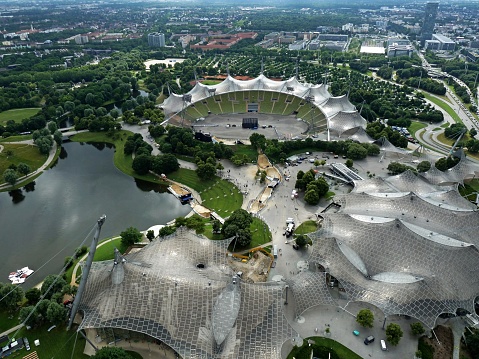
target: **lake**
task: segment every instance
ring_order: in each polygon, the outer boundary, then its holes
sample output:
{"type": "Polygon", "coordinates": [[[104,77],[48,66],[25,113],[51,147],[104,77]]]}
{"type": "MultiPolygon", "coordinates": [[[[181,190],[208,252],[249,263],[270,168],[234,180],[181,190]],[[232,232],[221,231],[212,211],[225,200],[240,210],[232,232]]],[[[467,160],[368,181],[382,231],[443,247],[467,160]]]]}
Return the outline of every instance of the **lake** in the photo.
{"type": "Polygon", "coordinates": [[[118,170],[113,163],[114,148],[103,144],[84,144],[71,142],[63,144],[62,152],[56,165],[42,174],[35,182],[17,191],[0,193],[0,282],[8,282],[8,273],[25,266],[37,270],[27,282],[29,287],[41,281],[46,275],[59,272],[66,256],[71,256],[86,238],[85,245],[89,246],[93,237],[93,229],[98,219],[103,213],[108,217],[102,228],[100,239],[116,235],[130,226],[143,230],[157,224],[164,224],[179,216],[184,216],[192,210],[188,205],[184,206],[172,195],[165,191],[164,187],[136,180],[118,170]]]}

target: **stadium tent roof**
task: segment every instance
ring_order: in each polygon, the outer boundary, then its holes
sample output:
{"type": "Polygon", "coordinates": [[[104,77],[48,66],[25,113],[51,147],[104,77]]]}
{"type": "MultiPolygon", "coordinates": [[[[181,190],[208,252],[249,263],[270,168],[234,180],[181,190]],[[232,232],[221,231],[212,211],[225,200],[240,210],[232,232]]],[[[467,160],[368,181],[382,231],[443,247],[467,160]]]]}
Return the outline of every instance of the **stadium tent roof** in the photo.
{"type": "MultiPolygon", "coordinates": [[[[359,129],[356,133],[365,128],[367,123],[365,119],[356,111],[349,112],[340,111],[333,115],[329,119],[329,127],[330,131],[335,132],[340,136],[345,132],[354,128],[359,129]]],[[[330,101],[328,99],[328,104],[330,101]]],[[[367,136],[365,132],[363,133],[367,136]]]]}
{"type": "Polygon", "coordinates": [[[438,315],[447,312],[454,313],[459,307],[474,313],[474,300],[479,294],[479,279],[475,273],[479,265],[479,240],[476,233],[479,228],[479,213],[475,211],[476,206],[463,199],[457,192],[457,184],[450,186],[435,186],[409,171],[402,174],[384,179],[376,178],[355,182],[355,189],[349,194],[335,196],[335,202],[341,207],[337,213],[324,213],[322,229],[310,235],[313,240],[312,254],[308,260],[311,268],[316,268],[315,263],[325,269],[324,273],[306,271],[292,278],[290,282],[299,315],[307,309],[319,304],[334,305],[334,300],[327,292],[326,272],[338,279],[346,294],[348,301],[362,301],[370,303],[381,309],[386,316],[396,314],[409,315],[421,321],[430,328],[434,327],[438,315]]]}
{"type": "Polygon", "coordinates": [[[203,100],[213,95],[218,95],[240,91],[247,91],[256,90],[278,92],[293,95],[312,103],[322,111],[326,117],[331,117],[343,111],[341,118],[341,128],[348,129],[359,126],[365,127],[366,121],[358,113],[354,105],[350,103],[346,96],[332,97],[328,91],[327,86],[322,84],[316,85],[298,82],[296,76],[284,81],[276,81],[269,79],[261,74],[253,79],[244,81],[235,79],[229,75],[225,80],[218,84],[212,85],[205,85],[198,81],[186,95],[171,94],[161,105],[167,118],[179,113],[190,104],[203,100]],[[351,121],[351,125],[346,125],[349,117],[351,121]]]}
{"type": "Polygon", "coordinates": [[[162,341],[171,347],[184,358],[280,358],[280,350],[284,341],[293,337],[294,333],[283,314],[283,295],[284,285],[274,282],[251,284],[245,283],[235,276],[227,264],[226,253],[230,240],[211,241],[180,228],[174,235],[154,241],[141,250],[114,261],[94,262],[87,283],[80,307],[85,316],[79,328],[119,328],[143,333],[162,341]],[[198,268],[197,264],[202,264],[203,268],[198,268]]]}
{"type": "MultiPolygon", "coordinates": [[[[479,263],[479,255],[473,246],[458,246],[446,245],[439,240],[432,240],[417,232],[401,221],[393,218],[377,223],[343,213],[324,214],[323,229],[312,236],[315,237],[312,253],[309,262],[315,262],[320,264],[341,283],[350,301],[364,301],[373,304],[382,310],[386,315],[399,314],[409,315],[421,321],[430,328],[434,327],[437,316],[444,312],[454,313],[458,307],[474,313],[474,301],[479,292],[479,278],[473,274],[479,263]]],[[[294,297],[305,295],[302,288],[294,297]]],[[[317,284],[323,286],[324,281],[317,284]]]]}

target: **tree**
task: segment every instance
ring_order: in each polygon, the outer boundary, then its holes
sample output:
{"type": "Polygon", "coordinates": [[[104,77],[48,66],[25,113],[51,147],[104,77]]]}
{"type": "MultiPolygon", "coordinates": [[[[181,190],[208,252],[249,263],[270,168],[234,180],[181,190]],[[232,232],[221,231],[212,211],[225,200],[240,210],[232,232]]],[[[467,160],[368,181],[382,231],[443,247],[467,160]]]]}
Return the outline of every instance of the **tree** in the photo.
{"type": "Polygon", "coordinates": [[[477,130],[475,128],[471,128],[470,130],[469,128],[469,134],[471,137],[475,137],[477,134],[477,130]]]}
{"type": "Polygon", "coordinates": [[[10,311],[12,311],[16,309],[21,301],[23,300],[24,296],[24,292],[22,288],[18,286],[11,284],[6,284],[0,283],[0,298],[2,298],[2,301],[0,301],[0,309],[4,309],[10,311]]]}
{"type": "Polygon", "coordinates": [[[155,237],[154,232],[153,230],[148,230],[146,235],[147,239],[151,242],[155,237]]]}
{"type": "Polygon", "coordinates": [[[420,172],[427,172],[431,167],[431,163],[428,161],[421,161],[417,166],[417,171],[420,172]]]}
{"type": "Polygon", "coordinates": [[[213,165],[209,163],[204,163],[206,164],[200,164],[196,170],[196,173],[201,180],[208,180],[213,179],[213,178],[216,174],[216,167],[213,165]]]}
{"type": "Polygon", "coordinates": [[[299,235],[296,239],[295,241],[297,245],[301,247],[305,246],[309,242],[307,236],[303,235],[299,235]]]}
{"type": "Polygon", "coordinates": [[[18,177],[18,176],[15,170],[11,169],[6,169],[3,174],[3,177],[6,182],[13,186],[17,181],[18,177]]]}
{"type": "Polygon", "coordinates": [[[37,288],[29,288],[25,293],[25,297],[28,301],[28,303],[32,304],[36,304],[39,300],[41,295],[41,291],[37,288]]]}
{"type": "Polygon", "coordinates": [[[311,205],[315,205],[319,203],[320,199],[320,197],[318,194],[317,190],[313,188],[314,189],[311,189],[307,190],[304,196],[304,198],[305,202],[311,205]]]}
{"type": "Polygon", "coordinates": [[[248,246],[251,242],[252,238],[251,231],[248,229],[239,229],[236,234],[236,236],[237,244],[242,247],[244,247],[248,246]]]}
{"type": "Polygon", "coordinates": [[[33,327],[34,326],[39,322],[38,312],[37,314],[35,307],[32,305],[33,306],[29,306],[21,308],[20,312],[18,317],[20,322],[33,327]],[[33,314],[31,314],[32,312],[33,310],[33,314]]]}
{"type": "Polygon", "coordinates": [[[479,330],[475,328],[470,328],[470,331],[468,330],[465,331],[465,339],[468,350],[472,357],[476,358],[479,357],[479,330]]]}
{"type": "Polygon", "coordinates": [[[67,312],[65,307],[63,305],[53,301],[51,301],[47,309],[46,318],[49,321],[53,324],[58,324],[62,322],[66,319],[67,312]]]}
{"type": "Polygon", "coordinates": [[[126,230],[120,233],[121,241],[121,242],[124,247],[128,247],[132,245],[141,241],[142,237],[142,233],[136,228],[132,227],[128,227],[126,230]]]}
{"type": "Polygon", "coordinates": [[[352,168],[354,163],[353,164],[353,160],[349,159],[348,158],[345,162],[345,164],[348,168],[352,168]]]}
{"type": "Polygon", "coordinates": [[[368,328],[372,328],[374,323],[374,315],[371,310],[367,309],[363,309],[358,312],[356,319],[356,322],[363,326],[364,327],[368,328]]]}
{"type": "Polygon", "coordinates": [[[265,149],[266,141],[266,139],[264,135],[260,134],[255,132],[249,137],[251,144],[254,148],[260,148],[263,150],[265,149]]]}
{"type": "Polygon", "coordinates": [[[413,335],[422,335],[425,331],[424,327],[423,326],[420,322],[416,322],[410,324],[411,331],[413,335]]]}
{"type": "Polygon", "coordinates": [[[57,145],[59,146],[61,145],[63,141],[63,137],[62,133],[58,130],[56,130],[53,134],[53,138],[57,145]]]}
{"type": "Polygon", "coordinates": [[[47,124],[48,129],[50,132],[50,134],[52,134],[56,131],[58,130],[58,126],[56,122],[55,122],[52,121],[47,124]]]}
{"type": "Polygon", "coordinates": [[[366,158],[368,152],[364,147],[359,144],[355,143],[351,143],[348,148],[347,153],[347,157],[353,160],[357,160],[366,158]]]}
{"type": "Polygon", "coordinates": [[[386,331],[386,338],[389,343],[394,346],[398,345],[399,342],[403,335],[403,332],[398,324],[394,323],[391,323],[387,326],[386,331]]]}
{"type": "Polygon", "coordinates": [[[115,347],[104,347],[97,351],[96,354],[90,357],[92,359],[132,359],[132,358],[123,348],[115,347]]]}
{"type": "Polygon", "coordinates": [[[160,229],[159,234],[160,237],[164,237],[172,234],[176,231],[176,227],[174,226],[165,226],[160,229]]]}
{"type": "Polygon", "coordinates": [[[221,231],[221,224],[219,220],[214,220],[212,224],[212,227],[213,233],[217,233],[221,231]]]}
{"type": "Polygon", "coordinates": [[[26,176],[31,171],[30,166],[26,164],[21,162],[22,163],[19,163],[17,167],[17,171],[24,176],[26,176]]]}
{"type": "Polygon", "coordinates": [[[56,275],[48,275],[44,280],[40,289],[42,294],[46,299],[50,299],[52,296],[54,294],[62,291],[62,289],[67,283],[63,277],[56,275]]]}
{"type": "Polygon", "coordinates": [[[151,156],[146,154],[141,154],[137,156],[133,160],[132,164],[132,168],[136,173],[140,175],[144,175],[148,173],[150,169],[152,161],[151,156]]]}

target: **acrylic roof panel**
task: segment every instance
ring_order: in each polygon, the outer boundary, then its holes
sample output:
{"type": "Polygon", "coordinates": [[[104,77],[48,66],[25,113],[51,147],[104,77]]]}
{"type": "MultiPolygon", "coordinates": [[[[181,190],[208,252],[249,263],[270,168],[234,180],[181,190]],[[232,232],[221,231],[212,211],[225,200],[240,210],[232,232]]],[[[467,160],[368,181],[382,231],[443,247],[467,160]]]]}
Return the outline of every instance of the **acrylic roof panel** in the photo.
{"type": "Polygon", "coordinates": [[[297,315],[300,315],[308,309],[318,305],[327,305],[338,306],[337,302],[332,297],[327,286],[326,279],[326,273],[322,272],[313,272],[309,271],[303,271],[288,281],[290,287],[295,301],[295,310],[297,315]]]}
{"type": "MultiPolygon", "coordinates": [[[[325,103],[321,105],[321,108],[327,117],[332,117],[340,112],[354,112],[356,109],[354,105],[350,103],[346,95],[336,97],[330,97],[325,103]]],[[[353,126],[351,127],[357,127],[353,126]]]]}
{"type": "Polygon", "coordinates": [[[366,127],[367,122],[357,111],[351,112],[340,111],[334,115],[329,119],[329,126],[330,130],[336,132],[340,136],[346,131],[359,127],[362,128],[366,127]]]}
{"type": "Polygon", "coordinates": [[[434,205],[412,193],[404,195],[400,197],[379,197],[368,194],[360,193],[352,193],[348,195],[337,195],[335,198],[336,202],[341,205],[341,212],[351,214],[358,214],[375,217],[380,217],[397,218],[401,220],[459,240],[475,244],[479,249],[479,240],[475,234],[479,226],[479,212],[474,212],[454,211],[434,205]]]}
{"type": "MultiPolygon", "coordinates": [[[[360,143],[373,143],[375,140],[367,134],[363,127],[357,127],[355,132],[347,138],[360,143]]],[[[352,130],[347,130],[348,133],[352,132],[355,129],[350,129],[352,130]]]]}
{"type": "Polygon", "coordinates": [[[316,239],[310,260],[320,263],[343,285],[350,300],[360,300],[369,302],[381,308],[387,314],[407,314],[419,319],[429,326],[433,327],[437,315],[443,312],[451,312],[460,307],[471,310],[475,296],[479,293],[479,279],[472,273],[479,267],[479,255],[473,247],[452,247],[437,243],[415,233],[405,226],[402,222],[397,220],[385,223],[369,223],[357,220],[345,214],[326,214],[322,230],[313,235],[316,239]],[[362,273],[351,259],[340,246],[348,246],[364,264],[367,273],[362,273]],[[404,280],[408,275],[417,279],[408,283],[404,280]],[[379,280],[389,278],[389,282],[379,280]]]}
{"type": "Polygon", "coordinates": [[[94,262],[87,283],[80,307],[84,314],[81,328],[99,328],[108,327],[121,328],[141,332],[157,338],[173,348],[184,358],[252,358],[255,351],[262,351],[264,358],[278,358],[282,343],[294,334],[283,315],[282,293],[285,287],[281,284],[247,284],[240,281],[236,284],[241,293],[230,298],[239,298],[241,305],[214,305],[231,283],[233,274],[226,261],[226,250],[230,240],[212,241],[180,228],[173,236],[155,241],[136,253],[125,256],[125,260],[115,265],[123,267],[123,280],[112,282],[113,261],[94,262]],[[218,324],[216,334],[222,341],[221,346],[216,342],[212,322],[223,315],[237,320],[218,324]],[[196,264],[203,264],[204,269],[198,268],[196,264]]]}

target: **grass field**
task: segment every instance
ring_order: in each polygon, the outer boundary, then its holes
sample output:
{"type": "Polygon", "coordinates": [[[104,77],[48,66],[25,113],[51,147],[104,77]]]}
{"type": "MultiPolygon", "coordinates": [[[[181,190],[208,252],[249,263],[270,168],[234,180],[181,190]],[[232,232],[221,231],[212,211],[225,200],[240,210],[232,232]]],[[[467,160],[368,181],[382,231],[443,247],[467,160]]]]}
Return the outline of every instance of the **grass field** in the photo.
{"type": "Polygon", "coordinates": [[[0,333],[5,331],[19,324],[18,317],[18,313],[12,314],[9,313],[5,311],[1,311],[0,314],[0,333]]]}
{"type": "Polygon", "coordinates": [[[422,122],[414,121],[412,121],[410,127],[409,125],[408,130],[413,137],[415,138],[415,133],[420,129],[427,127],[427,124],[422,122]]]}
{"type": "Polygon", "coordinates": [[[0,125],[6,125],[7,121],[12,120],[16,122],[21,122],[23,119],[28,118],[36,114],[40,111],[40,108],[23,108],[21,109],[13,109],[1,112],[0,113],[0,125]]]}
{"type": "Polygon", "coordinates": [[[341,359],[362,359],[361,357],[346,347],[339,343],[333,340],[328,338],[318,337],[311,337],[305,339],[303,346],[299,347],[295,347],[287,357],[287,359],[311,359],[311,349],[313,348],[316,356],[322,358],[327,358],[330,349],[341,359]],[[311,347],[307,344],[309,339],[313,340],[315,343],[311,347]],[[321,353],[321,348],[324,348],[325,354],[321,353]]]}
{"type": "Polygon", "coordinates": [[[460,118],[449,104],[442,100],[428,93],[424,92],[422,92],[427,100],[428,100],[439,106],[451,116],[455,122],[459,123],[463,123],[461,119],[460,118]]]}
{"type": "Polygon", "coordinates": [[[316,221],[312,220],[308,220],[300,224],[295,231],[295,234],[300,235],[311,233],[316,231],[318,228],[316,221]]]}
{"type": "Polygon", "coordinates": [[[249,247],[254,248],[266,243],[270,242],[272,239],[272,235],[267,225],[263,221],[258,218],[254,218],[250,228],[252,235],[252,241],[249,247]]]}
{"type": "Polygon", "coordinates": [[[51,324],[46,324],[37,328],[33,328],[29,330],[22,328],[16,337],[18,338],[23,337],[27,337],[31,348],[30,352],[29,352],[24,348],[8,358],[23,358],[26,354],[36,351],[39,358],[62,358],[87,359],[90,357],[82,353],[83,352],[86,340],[75,330],[66,331],[65,326],[59,326],[48,332],[48,330],[51,326],[51,324]],[[37,338],[40,342],[40,346],[35,346],[34,342],[37,338]]]}
{"type": "Polygon", "coordinates": [[[202,80],[201,83],[205,85],[215,85],[220,83],[223,81],[217,80],[202,80]]]}
{"type": "MultiPolygon", "coordinates": [[[[4,148],[0,155],[0,173],[3,173],[11,164],[17,165],[20,163],[24,163],[30,166],[31,171],[38,169],[44,163],[48,157],[39,153],[38,147],[30,145],[24,144],[3,144],[4,148]],[[13,155],[7,157],[7,151],[12,151],[13,155]]],[[[0,179],[0,183],[4,183],[3,175],[0,179]]]]}
{"type": "Polygon", "coordinates": [[[5,138],[0,138],[0,143],[3,142],[17,142],[21,141],[30,140],[32,139],[32,135],[19,135],[17,136],[12,136],[5,138]]]}
{"type": "Polygon", "coordinates": [[[199,193],[202,199],[202,204],[208,208],[216,211],[221,216],[229,216],[232,212],[241,207],[243,200],[243,196],[235,185],[216,176],[213,180],[207,181],[201,181],[193,170],[180,168],[179,170],[169,174],[169,178],[185,185],[193,189],[199,193]]]}
{"type": "Polygon", "coordinates": [[[246,155],[248,158],[249,162],[254,162],[258,159],[258,154],[257,150],[252,147],[254,146],[248,145],[233,145],[232,148],[235,154],[238,155],[246,155]]]}

